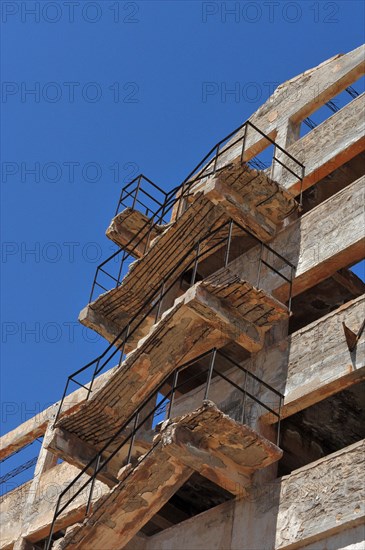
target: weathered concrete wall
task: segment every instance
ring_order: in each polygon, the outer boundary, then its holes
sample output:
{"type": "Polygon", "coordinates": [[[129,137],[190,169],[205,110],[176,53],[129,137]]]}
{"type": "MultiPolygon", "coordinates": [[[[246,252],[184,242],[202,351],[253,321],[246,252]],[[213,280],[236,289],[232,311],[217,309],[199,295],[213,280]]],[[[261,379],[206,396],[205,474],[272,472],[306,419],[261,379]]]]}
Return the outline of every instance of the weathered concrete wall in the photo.
{"type": "MultiPolygon", "coordinates": [[[[286,149],[298,139],[300,122],[362,76],[365,72],[364,53],[364,44],[345,55],[339,54],[315,67],[281,84],[263,105],[248,119],[265,134],[270,136],[281,146],[286,149]]],[[[247,156],[250,158],[267,145],[267,140],[259,138],[257,132],[250,128],[246,137],[246,146],[247,156]]],[[[229,150],[222,158],[221,163],[225,163],[237,157],[241,154],[242,143],[238,143],[229,150]]],[[[232,138],[232,142],[238,139],[239,133],[232,138]]],[[[321,159],[319,158],[318,168],[321,164],[321,159]]]]}
{"type": "Polygon", "coordinates": [[[301,547],[300,550],[364,550],[365,532],[365,528],[362,526],[358,526],[332,536],[330,536],[318,542],[301,547]]]}
{"type": "MultiPolygon", "coordinates": [[[[348,327],[356,333],[364,319],[365,295],[352,301],[294,333],[274,346],[266,348],[243,362],[242,366],[285,395],[282,417],[286,417],[315,403],[363,379],[365,375],[365,332],[361,337],[356,348],[352,353],[348,349],[342,324],[344,321],[348,327]]],[[[212,381],[208,398],[218,404],[221,410],[238,420],[242,412],[243,400],[241,392],[217,376],[212,381]]],[[[204,387],[202,386],[175,400],[172,415],[180,415],[199,405],[203,399],[204,387]]],[[[246,388],[266,404],[274,408],[279,404],[273,394],[257,383],[249,382],[246,388]]],[[[256,404],[249,411],[246,420],[250,426],[258,428],[257,422],[261,416],[268,414],[265,409],[256,404]]],[[[243,387],[244,374],[234,367],[225,373],[229,379],[243,387]]],[[[263,419],[268,422],[276,421],[271,414],[263,419]]]]}
{"type": "Polygon", "coordinates": [[[1,514],[0,525],[0,546],[2,550],[7,550],[12,547],[15,541],[19,538],[22,519],[22,510],[29,488],[31,482],[29,482],[8,493],[0,499],[0,510],[1,514]]]}
{"type": "MultiPolygon", "coordinates": [[[[301,549],[311,543],[310,550],[324,550],[326,538],[336,544],[334,537],[338,534],[337,542],[343,540],[345,547],[351,548],[351,544],[365,544],[359,541],[359,531],[352,531],[354,539],[350,539],[349,529],[361,525],[364,519],[364,476],[362,466],[364,451],[364,440],[296,471],[289,475],[253,489],[249,499],[230,502],[221,505],[151,537],[146,546],[146,550],[223,550],[278,550],[301,549]],[[348,534],[342,536],[341,531],[348,534]]],[[[342,546],[331,546],[337,550],[342,546]]]]}
{"type": "MultiPolygon", "coordinates": [[[[296,267],[293,285],[293,296],[298,294],[327,278],[339,269],[363,259],[365,255],[365,238],[364,215],[365,175],[341,191],[328,199],[306,214],[289,225],[275,237],[271,243],[271,247],[277,252],[282,255],[296,267]],[[339,224],[339,212],[341,212],[341,224],[339,224]]],[[[257,258],[260,252],[260,247],[256,247],[229,264],[229,268],[253,284],[257,285],[257,258]]],[[[289,285],[284,283],[282,279],[267,267],[263,265],[259,282],[259,287],[268,291],[275,289],[274,294],[278,299],[287,300],[289,285]]],[[[264,258],[279,271],[289,278],[290,270],[284,262],[271,253],[267,253],[264,258]]]]}
{"type": "MultiPolygon", "coordinates": [[[[53,516],[59,494],[78,473],[78,469],[66,463],[62,463],[47,471],[41,476],[34,499],[33,505],[29,509],[25,506],[31,485],[31,481],[4,496],[0,502],[1,517],[0,532],[0,546],[2,550],[10,548],[21,535],[33,542],[41,539],[47,535],[53,516]],[[26,526],[25,532],[21,533],[22,524],[26,526]]],[[[56,530],[66,527],[81,519],[84,513],[88,495],[87,490],[78,495],[59,519],[56,525],[56,530]]],[[[93,496],[93,500],[106,493],[109,488],[97,480],[93,496]]],[[[77,491],[78,487],[87,480],[88,476],[83,476],[80,481],[66,497],[66,499],[77,491]]]]}
{"type": "MultiPolygon", "coordinates": [[[[347,105],[293,144],[286,149],[293,157],[305,165],[305,178],[303,186],[303,191],[364,150],[365,146],[364,134],[365,130],[365,95],[363,94],[347,105]]],[[[288,170],[282,168],[279,182],[286,188],[292,189],[296,179],[288,170]]],[[[297,173],[299,168],[289,159],[283,154],[278,156],[286,166],[297,173]]],[[[277,171],[275,165],[274,178],[277,171]]],[[[299,191],[298,184],[295,189],[299,191]]]]}

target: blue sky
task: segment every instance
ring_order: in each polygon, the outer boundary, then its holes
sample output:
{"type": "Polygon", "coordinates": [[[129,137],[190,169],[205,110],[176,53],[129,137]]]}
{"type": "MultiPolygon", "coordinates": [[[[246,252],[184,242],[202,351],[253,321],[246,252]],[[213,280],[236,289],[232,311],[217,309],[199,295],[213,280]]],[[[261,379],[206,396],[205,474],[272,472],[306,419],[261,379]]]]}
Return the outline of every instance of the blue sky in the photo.
{"type": "Polygon", "coordinates": [[[2,419],[5,432],[60,398],[66,376],[93,358],[103,349],[105,342],[76,323],[79,311],[86,305],[96,265],[115,249],[103,234],[114,213],[121,186],[140,171],[167,190],[178,184],[216,142],[251,115],[265,100],[276,85],[340,52],[346,52],[363,43],[364,6],[361,1],[313,2],[202,2],[198,1],[76,2],[71,5],[60,0],[56,2],[2,2],[2,182],[2,376],[2,419]],[[235,87],[238,82],[240,98],[221,92],[235,87]],[[208,83],[216,93],[204,97],[208,83]],[[238,12],[230,14],[228,9],[238,6],[238,12]]]}

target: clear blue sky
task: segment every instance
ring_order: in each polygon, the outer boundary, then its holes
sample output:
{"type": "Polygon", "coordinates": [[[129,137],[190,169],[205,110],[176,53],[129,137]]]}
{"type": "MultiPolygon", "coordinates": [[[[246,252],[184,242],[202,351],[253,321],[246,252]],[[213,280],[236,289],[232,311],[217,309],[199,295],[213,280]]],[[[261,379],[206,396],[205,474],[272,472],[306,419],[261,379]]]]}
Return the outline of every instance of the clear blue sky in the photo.
{"type": "Polygon", "coordinates": [[[3,229],[2,352],[2,418],[6,432],[59,398],[67,375],[90,360],[102,350],[105,342],[75,324],[80,310],[86,305],[96,264],[114,250],[103,234],[113,214],[121,187],[131,175],[141,171],[166,189],[177,185],[213,144],[251,115],[265,100],[274,86],[340,52],[346,52],[363,43],[364,4],[360,1],[312,2],[205,2],[195,1],[81,2],[68,5],[61,0],[54,2],[2,2],[2,79],[6,84],[2,94],[3,129],[2,136],[2,225],[3,229]],[[240,96],[239,101],[228,95],[225,102],[218,93],[203,100],[203,85],[214,82],[215,89],[230,89],[239,82],[240,96]],[[241,11],[236,16],[223,13],[238,3],[241,11]]]}

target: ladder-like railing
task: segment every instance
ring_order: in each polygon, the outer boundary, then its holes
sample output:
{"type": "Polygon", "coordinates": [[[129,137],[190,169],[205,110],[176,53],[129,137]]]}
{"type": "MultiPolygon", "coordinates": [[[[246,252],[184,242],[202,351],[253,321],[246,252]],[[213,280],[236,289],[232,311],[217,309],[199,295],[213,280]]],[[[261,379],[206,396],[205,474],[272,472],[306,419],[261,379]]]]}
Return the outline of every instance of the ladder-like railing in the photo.
{"type": "MultiPolygon", "coordinates": [[[[151,393],[128,419],[104,445],[59,495],[45,550],[50,550],[52,545],[52,539],[57,520],[60,516],[77,497],[89,487],[89,492],[85,512],[85,517],[89,515],[92,509],[92,500],[96,479],[118,453],[125,452],[124,466],[134,461],[132,457],[138,432],[147,425],[153,427],[154,421],[165,421],[171,419],[176,392],[181,391],[195,379],[200,378],[206,373],[206,381],[202,388],[203,402],[209,399],[209,392],[214,375],[222,379],[241,393],[242,397],[242,409],[239,421],[244,425],[252,411],[249,401],[257,404],[276,417],[277,421],[277,434],[276,445],[280,444],[280,424],[281,410],[284,397],[280,392],[246,369],[220,350],[214,348],[177,368],[173,373],[168,375],[158,387],[151,393]],[[179,383],[179,374],[199,362],[199,369],[195,368],[191,369],[193,374],[179,383]],[[261,393],[262,386],[269,395],[269,404],[258,397],[253,393],[261,393]],[[242,373],[242,383],[237,382],[237,376],[233,381],[230,376],[233,369],[242,373]],[[217,357],[221,357],[228,368],[222,372],[221,366],[217,365],[217,357]],[[84,475],[89,476],[85,481],[81,480],[84,475]],[[170,390],[165,392],[170,385],[170,390]]],[[[158,443],[151,443],[151,449],[138,460],[138,465],[149,455],[158,443]]],[[[126,476],[131,475],[133,468],[126,476]]]]}
{"type": "MultiPolygon", "coordinates": [[[[156,211],[161,209],[166,202],[168,194],[160,187],[142,174],[139,175],[122,188],[115,215],[116,215],[120,212],[121,206],[123,209],[130,208],[133,210],[137,209],[149,217],[155,215],[156,211]]],[[[168,221],[163,211],[162,210],[158,218],[157,223],[162,224],[166,224],[168,221]]]]}
{"type": "Polygon", "coordinates": [[[193,247],[188,251],[179,263],[166,276],[161,284],[145,301],[142,306],[107,347],[101,355],[81,368],[69,375],[64,390],[55,420],[56,423],[62,410],[63,404],[71,383],[84,388],[87,392],[86,400],[90,397],[95,379],[116,356],[120,354],[118,364],[120,366],[125,357],[125,347],[132,339],[143,322],[151,315],[155,314],[155,323],[159,319],[162,301],[174,285],[183,278],[183,273],[191,272],[190,287],[195,284],[200,262],[215,250],[225,248],[221,266],[215,268],[214,272],[228,265],[230,258],[233,230],[237,229],[253,239],[260,245],[255,276],[255,286],[259,288],[263,264],[265,266],[288,284],[288,315],[291,310],[292,286],[295,273],[295,266],[267,244],[263,242],[241,225],[231,220],[224,223],[216,229],[209,232],[193,247]],[[282,270],[277,269],[269,260],[270,253],[275,260],[283,264],[282,270]],[[84,382],[76,380],[80,375],[85,376],[91,381],[87,387],[84,382]],[[191,255],[191,259],[181,274],[181,268],[191,255]],[[174,276],[180,268],[178,276],[174,276]],[[214,244],[210,244],[214,237],[214,244]],[[221,231],[223,236],[218,235],[221,231]]]}
{"type": "MultiPolygon", "coordinates": [[[[178,219],[187,208],[186,202],[191,193],[192,188],[201,180],[214,175],[219,171],[225,168],[230,162],[224,163],[224,158],[234,147],[239,148],[238,155],[243,160],[246,149],[248,127],[259,135],[261,140],[267,141],[268,145],[274,145],[271,169],[272,176],[276,162],[300,181],[299,206],[302,202],[302,190],[305,171],[304,165],[249,121],[247,121],[216,144],[202,160],[190,173],[181,184],[165,194],[165,201],[153,213],[150,218],[127,244],[128,252],[121,248],[97,266],[91,290],[89,301],[93,300],[96,287],[106,292],[112,288],[120,285],[124,274],[131,262],[135,261],[136,257],[134,253],[144,241],[144,252],[147,252],[153,231],[157,225],[161,225],[161,220],[166,220],[174,212],[174,221],[178,219]],[[119,265],[116,273],[112,275],[113,269],[107,270],[106,266],[112,266],[116,261],[119,265]],[[295,164],[296,170],[283,162],[283,157],[295,164]],[[110,281],[113,287],[107,288],[100,282],[106,280],[110,281]],[[282,157],[278,158],[278,151],[282,157]],[[238,135],[237,139],[231,139],[238,135]]],[[[142,193],[144,187],[140,184],[133,197],[136,206],[139,200],[138,193],[142,193]]],[[[138,184],[138,177],[133,182],[138,184]]]]}

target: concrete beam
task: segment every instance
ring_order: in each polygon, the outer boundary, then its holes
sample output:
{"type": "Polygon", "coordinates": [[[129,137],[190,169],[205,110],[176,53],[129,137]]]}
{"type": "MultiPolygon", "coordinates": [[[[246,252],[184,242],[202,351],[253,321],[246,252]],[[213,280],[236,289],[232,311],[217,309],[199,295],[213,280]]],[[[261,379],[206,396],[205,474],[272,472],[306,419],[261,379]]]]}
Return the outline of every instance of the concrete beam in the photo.
{"type": "MultiPolygon", "coordinates": [[[[293,283],[293,296],[299,294],[325,279],[347,265],[356,263],[365,257],[364,197],[365,193],[365,175],[328,199],[289,225],[275,237],[270,246],[295,266],[295,277],[293,283]],[[341,222],[340,227],[338,217],[341,211],[341,222]]],[[[261,248],[255,247],[229,264],[231,272],[239,274],[251,283],[256,284],[257,276],[257,264],[261,248]]],[[[280,301],[284,301],[288,299],[289,285],[267,267],[263,266],[258,286],[264,290],[271,293],[280,301]]],[[[279,271],[289,278],[290,270],[284,262],[270,253],[266,253],[265,259],[279,271]]]]}
{"type": "Polygon", "coordinates": [[[148,217],[137,210],[127,208],[112,219],[111,223],[106,232],[106,236],[123,249],[131,253],[138,259],[142,257],[154,239],[160,235],[164,230],[164,226],[158,226],[154,227],[149,236],[150,226],[150,221],[148,217]]]}
{"type": "Polygon", "coordinates": [[[217,483],[237,493],[237,488],[232,485],[237,482],[244,482],[240,489],[240,496],[246,495],[246,489],[253,471],[264,467],[279,459],[282,453],[275,445],[256,433],[226,416],[211,402],[205,402],[203,406],[188,414],[163,424],[160,433],[155,439],[153,448],[134,469],[124,468],[120,477],[121,481],[110,493],[107,498],[101,498],[91,516],[81,525],[76,527],[60,541],[57,550],[68,548],[75,550],[84,550],[98,546],[108,548],[124,547],[136,534],[162,507],[178,490],[192,474],[193,467],[203,475],[207,475],[217,483]],[[188,453],[192,454],[192,459],[187,458],[188,453]]]}
{"type": "MultiPolygon", "coordinates": [[[[212,550],[227,548],[246,550],[258,549],[289,550],[297,550],[309,547],[314,550],[327,547],[324,543],[327,539],[341,541],[340,533],[348,533],[349,529],[362,525],[364,521],[364,479],[363,470],[364,440],[361,441],[295,471],[289,475],[252,487],[249,498],[224,503],[169,529],[150,537],[145,547],[146,550],[168,550],[172,548],[208,548],[212,550]]],[[[344,548],[342,544],[327,548],[344,548]]],[[[349,545],[348,550],[357,548],[357,546],[349,545]]]]}
{"type": "MultiPolygon", "coordinates": [[[[365,94],[363,94],[339,111],[287,148],[288,153],[305,165],[305,178],[303,184],[303,190],[307,189],[347,162],[360,153],[365,150],[365,94]]],[[[281,169],[279,182],[296,195],[301,190],[297,179],[287,169],[281,169]]],[[[277,154],[284,164],[296,172],[297,168],[294,162],[290,160],[283,154],[277,154]]]]}
{"type": "MultiPolygon", "coordinates": [[[[56,402],[55,404],[42,411],[17,427],[0,438],[0,461],[23,447],[37,438],[44,435],[48,425],[54,421],[59,402],[56,402]]],[[[65,397],[60,417],[69,414],[78,410],[87,397],[87,393],[85,389],[78,389],[65,397]]],[[[94,387],[95,391],[104,384],[107,379],[112,376],[112,369],[102,374],[94,381],[94,387]]]]}
{"type": "Polygon", "coordinates": [[[240,497],[247,496],[247,488],[252,484],[252,475],[256,470],[264,468],[280,459],[283,452],[275,445],[245,425],[237,423],[217,409],[213,402],[205,401],[203,407],[193,412],[180,417],[162,429],[162,444],[165,451],[191,468],[233,494],[240,497]],[[193,420],[193,428],[189,427],[193,420]]]}
{"type": "MultiPolygon", "coordinates": [[[[48,534],[53,517],[58,497],[70,481],[78,475],[79,469],[64,462],[42,473],[39,477],[36,491],[32,491],[32,480],[24,484],[2,497],[0,503],[0,546],[2,550],[10,550],[19,538],[26,539],[30,543],[34,543],[45,538],[48,534]],[[33,504],[26,509],[25,521],[23,524],[23,511],[30,498],[33,504]]],[[[56,525],[56,530],[63,529],[83,519],[85,513],[88,495],[88,491],[82,491],[60,517],[56,525]]],[[[93,502],[109,491],[108,487],[100,481],[96,481],[93,496],[93,502]]],[[[79,487],[89,478],[85,474],[73,488],[69,495],[65,495],[65,501],[76,492],[79,487]]]]}
{"type": "MultiPolygon", "coordinates": [[[[259,352],[244,362],[242,366],[285,395],[281,416],[285,418],[363,380],[365,373],[365,333],[361,336],[355,350],[351,353],[348,348],[342,323],[346,322],[351,329],[358,330],[364,318],[365,295],[342,306],[338,309],[299,330],[280,342],[259,352]]],[[[242,399],[237,391],[224,385],[225,391],[222,397],[223,382],[217,378],[212,380],[209,393],[210,398],[223,410],[233,417],[239,417],[242,413],[242,399]]],[[[193,410],[202,399],[205,387],[201,386],[175,400],[173,411],[178,416],[182,410],[193,410]]],[[[259,420],[269,424],[277,422],[277,418],[266,411],[262,406],[247,415],[247,421],[251,427],[256,427],[259,420]]],[[[263,402],[275,410],[278,406],[278,400],[271,392],[257,386],[256,388],[248,388],[263,402]]],[[[234,383],[241,385],[244,381],[244,375],[235,369],[225,373],[234,383]]]]}
{"type": "MultiPolygon", "coordinates": [[[[298,130],[300,122],[310,115],[335,96],[352,84],[365,73],[365,65],[364,56],[365,46],[363,45],[344,55],[340,54],[305,72],[281,84],[263,105],[248,119],[265,134],[276,140],[279,145],[286,149],[298,139],[298,130]]],[[[268,145],[267,141],[257,134],[254,130],[249,128],[246,137],[245,158],[251,158],[268,145]]],[[[242,143],[238,143],[229,150],[226,155],[222,155],[222,163],[224,164],[238,157],[241,153],[242,143]]],[[[238,139],[239,133],[232,138],[232,142],[238,139]]]]}
{"type": "MultiPolygon", "coordinates": [[[[47,448],[57,456],[64,460],[69,461],[72,456],[72,464],[82,470],[95,456],[95,448],[91,445],[83,441],[74,435],[60,428],[55,428],[52,432],[47,448]]],[[[115,456],[100,472],[97,476],[98,479],[110,487],[112,487],[118,483],[117,475],[121,465],[115,456]]],[[[95,463],[87,473],[90,475],[94,473],[95,463]]],[[[108,456],[103,456],[101,460],[105,460],[108,456]]]]}

